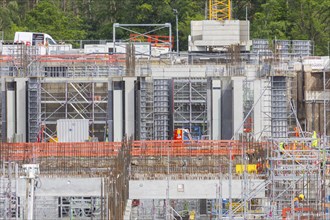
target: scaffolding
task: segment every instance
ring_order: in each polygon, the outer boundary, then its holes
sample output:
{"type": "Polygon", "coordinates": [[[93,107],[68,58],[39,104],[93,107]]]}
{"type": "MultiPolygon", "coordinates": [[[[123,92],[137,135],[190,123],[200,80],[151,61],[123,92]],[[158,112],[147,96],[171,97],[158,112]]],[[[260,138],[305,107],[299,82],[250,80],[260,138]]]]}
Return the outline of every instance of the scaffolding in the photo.
{"type": "Polygon", "coordinates": [[[179,128],[184,128],[189,129],[193,139],[200,139],[202,135],[208,135],[207,127],[208,129],[207,122],[207,79],[203,78],[194,78],[191,77],[187,78],[173,78],[174,90],[173,94],[174,104],[174,129],[179,128]]]}
{"type": "Polygon", "coordinates": [[[0,205],[0,219],[20,219],[20,201],[16,194],[17,191],[18,171],[17,163],[8,161],[1,160],[0,169],[0,205]]]}
{"type": "MultiPolygon", "coordinates": [[[[62,78],[55,80],[40,80],[39,87],[39,93],[40,93],[38,102],[40,106],[42,114],[39,114],[41,122],[43,126],[44,140],[40,141],[47,141],[56,137],[56,128],[57,120],[62,119],[88,119],[90,123],[90,137],[96,137],[99,141],[103,141],[105,136],[105,129],[107,118],[108,92],[108,80],[104,78],[100,80],[93,80],[81,79],[79,80],[62,78]]],[[[39,132],[41,129],[41,124],[39,127],[39,132]]]]}
{"type": "Polygon", "coordinates": [[[283,217],[283,219],[292,219],[306,217],[306,216],[310,219],[320,219],[325,212],[324,208],[325,186],[325,166],[326,157],[325,152],[322,148],[323,146],[312,147],[314,141],[318,141],[310,136],[312,134],[304,133],[301,138],[279,138],[274,140],[269,156],[270,169],[269,170],[269,177],[271,181],[271,184],[269,188],[270,196],[269,194],[272,215],[272,219],[278,219],[279,217],[283,217]],[[295,200],[301,193],[305,196],[304,200],[299,202],[299,205],[295,200]],[[278,145],[283,144],[285,150],[281,149],[278,145]]]}

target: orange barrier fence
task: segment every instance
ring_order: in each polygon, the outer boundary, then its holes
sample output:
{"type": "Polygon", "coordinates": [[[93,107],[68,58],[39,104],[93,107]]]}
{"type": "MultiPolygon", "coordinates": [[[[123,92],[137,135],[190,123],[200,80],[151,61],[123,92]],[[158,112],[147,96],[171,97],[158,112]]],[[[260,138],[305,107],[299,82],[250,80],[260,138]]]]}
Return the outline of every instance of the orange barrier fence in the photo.
{"type": "MultiPolygon", "coordinates": [[[[121,142],[95,142],[73,143],[0,143],[0,156],[2,160],[19,161],[30,159],[58,157],[87,157],[91,158],[98,157],[110,157],[117,156],[123,143],[121,142]]],[[[173,141],[175,140],[165,141],[162,140],[158,141],[132,141],[131,154],[133,156],[163,156],[167,155],[179,157],[182,156],[195,156],[230,155],[235,156],[242,155],[243,148],[246,153],[254,153],[257,148],[262,146],[262,144],[254,145],[251,147],[248,143],[244,143],[236,141],[228,141],[224,140],[216,141],[173,141]]]]}
{"type": "MultiPolygon", "coordinates": [[[[294,212],[307,213],[311,213],[313,210],[311,208],[307,207],[297,207],[299,208],[294,208],[294,212]]],[[[288,216],[291,211],[291,208],[287,207],[289,208],[283,208],[282,211],[282,220],[286,220],[288,216]]],[[[306,218],[300,218],[303,219],[307,219],[307,217],[309,217],[308,219],[313,220],[314,218],[310,216],[306,216],[306,218]]]]}
{"type": "MultiPolygon", "coordinates": [[[[149,156],[163,156],[167,155],[174,156],[200,156],[223,155],[230,155],[234,156],[241,155],[244,147],[248,147],[241,144],[243,143],[236,141],[228,141],[224,140],[216,141],[210,141],[206,140],[200,141],[174,141],[134,141],[131,152],[132,156],[142,156],[140,155],[149,156]]],[[[246,149],[246,153],[253,153],[255,149],[246,149]]]]}
{"type": "Polygon", "coordinates": [[[108,157],[117,156],[122,144],[121,142],[90,142],[88,143],[4,143],[0,144],[0,155],[3,160],[19,161],[39,158],[52,157],[108,157]]]}

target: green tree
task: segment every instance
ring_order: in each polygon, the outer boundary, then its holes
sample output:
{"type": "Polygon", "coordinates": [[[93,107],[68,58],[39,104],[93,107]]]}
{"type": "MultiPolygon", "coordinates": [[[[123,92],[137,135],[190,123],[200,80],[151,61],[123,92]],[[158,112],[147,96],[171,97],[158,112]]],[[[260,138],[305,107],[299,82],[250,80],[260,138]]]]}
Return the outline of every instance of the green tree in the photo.
{"type": "Polygon", "coordinates": [[[83,20],[78,16],[74,16],[72,13],[68,12],[67,13],[63,12],[57,4],[49,1],[44,0],[39,2],[37,6],[27,14],[25,22],[25,26],[20,28],[31,31],[36,32],[44,32],[49,34],[56,39],[64,40],[81,39],[85,39],[86,33],[84,29],[83,20]]]}
{"type": "Polygon", "coordinates": [[[0,8],[0,30],[4,32],[4,39],[13,39],[12,37],[17,28],[17,24],[21,23],[20,22],[19,12],[19,8],[17,3],[18,2],[12,1],[0,8]]]}
{"type": "Polygon", "coordinates": [[[291,9],[296,9],[292,15],[291,19],[295,21],[295,25],[293,26],[290,34],[292,38],[299,39],[305,39],[312,40],[315,45],[315,55],[326,55],[328,50],[327,47],[330,40],[330,0],[297,0],[295,1],[291,1],[290,4],[291,9]]]}

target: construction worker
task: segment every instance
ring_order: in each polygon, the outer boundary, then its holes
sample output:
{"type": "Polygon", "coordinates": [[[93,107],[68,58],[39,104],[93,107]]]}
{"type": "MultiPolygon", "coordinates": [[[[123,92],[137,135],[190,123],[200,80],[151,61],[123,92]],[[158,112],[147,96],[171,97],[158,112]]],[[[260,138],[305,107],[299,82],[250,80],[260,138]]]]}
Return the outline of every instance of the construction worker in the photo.
{"type": "Polygon", "coordinates": [[[285,148],[284,146],[284,142],[280,142],[279,145],[279,149],[281,156],[284,152],[285,148]]]}
{"type": "Polygon", "coordinates": [[[297,197],[296,196],[293,200],[294,204],[294,206],[296,209],[299,205],[299,198],[297,197]]]}
{"type": "Polygon", "coordinates": [[[195,220],[195,210],[192,210],[189,214],[189,220],[195,220]]]}
{"type": "Polygon", "coordinates": [[[305,198],[304,194],[300,193],[302,194],[300,194],[296,197],[295,197],[293,201],[294,201],[294,204],[295,208],[299,207],[299,204],[303,202],[305,198]]]}
{"type": "Polygon", "coordinates": [[[312,147],[317,147],[318,145],[317,135],[316,131],[314,131],[312,137],[312,147]]]}
{"type": "Polygon", "coordinates": [[[299,133],[299,128],[298,127],[294,127],[295,137],[299,137],[300,136],[299,133]]]}

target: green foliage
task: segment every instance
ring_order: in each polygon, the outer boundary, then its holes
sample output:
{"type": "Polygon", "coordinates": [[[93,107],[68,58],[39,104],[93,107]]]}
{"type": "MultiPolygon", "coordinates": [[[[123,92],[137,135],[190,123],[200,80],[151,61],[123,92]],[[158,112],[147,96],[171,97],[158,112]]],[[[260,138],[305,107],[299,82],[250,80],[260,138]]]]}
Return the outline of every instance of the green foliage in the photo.
{"type": "Polygon", "coordinates": [[[9,2],[7,6],[5,7],[1,7],[0,10],[0,30],[3,31],[4,31],[5,35],[4,34],[4,39],[13,39],[13,37],[12,37],[17,29],[17,24],[21,23],[20,22],[19,12],[19,8],[17,2],[13,1],[14,2],[9,2]]]}
{"type": "Polygon", "coordinates": [[[87,33],[83,29],[83,24],[82,20],[79,16],[75,16],[71,13],[65,13],[55,4],[51,2],[43,0],[34,9],[27,14],[25,25],[31,31],[48,33],[56,39],[66,39],[70,40],[75,39],[84,39],[87,33]]]}
{"type": "Polygon", "coordinates": [[[260,11],[254,14],[251,20],[252,24],[251,30],[253,38],[283,39],[302,40],[311,40],[314,42],[316,55],[327,55],[327,45],[330,40],[330,0],[266,0],[260,7],[260,11]]]}

